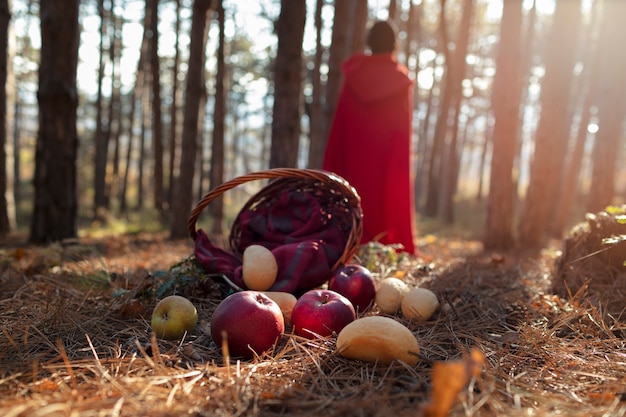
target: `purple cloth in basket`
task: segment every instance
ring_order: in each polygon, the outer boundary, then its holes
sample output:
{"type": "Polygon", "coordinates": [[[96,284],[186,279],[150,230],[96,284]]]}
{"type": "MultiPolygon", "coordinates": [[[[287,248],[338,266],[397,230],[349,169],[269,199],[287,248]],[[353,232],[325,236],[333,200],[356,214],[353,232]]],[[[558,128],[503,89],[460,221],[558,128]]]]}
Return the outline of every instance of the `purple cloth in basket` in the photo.
{"type": "Polygon", "coordinates": [[[333,266],[342,255],[348,239],[347,232],[341,229],[338,219],[325,211],[317,198],[309,193],[285,190],[274,204],[240,212],[238,216],[240,236],[233,254],[213,245],[207,235],[202,229],[198,230],[195,242],[194,255],[207,272],[223,274],[241,288],[246,288],[242,276],[242,264],[241,255],[246,247],[252,244],[262,245],[271,250],[277,260],[278,272],[276,281],[270,291],[301,292],[319,286],[330,278],[333,266]]]}

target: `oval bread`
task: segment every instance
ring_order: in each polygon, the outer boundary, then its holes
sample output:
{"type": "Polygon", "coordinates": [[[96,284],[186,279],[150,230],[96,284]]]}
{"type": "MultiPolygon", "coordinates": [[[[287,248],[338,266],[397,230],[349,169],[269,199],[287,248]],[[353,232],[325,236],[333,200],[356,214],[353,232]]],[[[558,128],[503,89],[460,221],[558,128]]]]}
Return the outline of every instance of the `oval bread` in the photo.
{"type": "Polygon", "coordinates": [[[278,270],[277,262],[272,252],[262,245],[253,244],[247,247],[243,252],[242,265],[242,277],[247,289],[261,291],[269,290],[276,281],[278,270]]]}
{"type": "Polygon", "coordinates": [[[403,315],[407,318],[419,321],[425,321],[430,319],[439,307],[439,302],[437,297],[430,289],[415,287],[405,294],[402,300],[401,308],[403,315]]]}
{"type": "Polygon", "coordinates": [[[413,367],[418,361],[420,349],[417,339],[408,328],[392,318],[381,316],[366,316],[355,320],[343,328],[337,337],[337,350],[340,355],[346,358],[387,365],[396,360],[402,361],[413,367]]]}
{"type": "Polygon", "coordinates": [[[389,277],[381,281],[375,295],[375,302],[378,306],[380,311],[385,314],[393,315],[397,313],[400,309],[403,297],[409,291],[410,287],[403,281],[394,277],[389,277]]]}
{"type": "Polygon", "coordinates": [[[287,292],[273,291],[263,291],[262,293],[269,297],[278,304],[283,314],[284,319],[286,324],[291,322],[291,315],[293,308],[297,302],[297,298],[292,294],[287,292]]]}

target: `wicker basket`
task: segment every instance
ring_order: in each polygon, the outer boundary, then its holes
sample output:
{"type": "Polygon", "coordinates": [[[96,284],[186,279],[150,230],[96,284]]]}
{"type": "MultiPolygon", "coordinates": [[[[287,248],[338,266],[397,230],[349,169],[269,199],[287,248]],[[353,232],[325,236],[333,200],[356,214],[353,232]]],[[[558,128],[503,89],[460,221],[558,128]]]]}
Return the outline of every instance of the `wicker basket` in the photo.
{"type": "MultiPolygon", "coordinates": [[[[342,255],[334,264],[333,269],[350,261],[357,251],[362,235],[362,211],[360,203],[360,198],[355,189],[343,178],[335,174],[321,170],[286,168],[275,168],[251,173],[234,178],[214,188],[200,200],[190,214],[188,225],[191,238],[195,239],[197,234],[196,223],[203,210],[214,200],[227,191],[247,182],[268,179],[272,180],[257,193],[250,198],[239,212],[253,211],[273,204],[283,190],[291,190],[300,192],[311,193],[320,201],[321,205],[338,220],[341,228],[346,233],[346,244],[342,255]]],[[[237,255],[241,255],[238,250],[238,242],[241,232],[238,215],[232,225],[229,240],[230,249],[237,255]]]]}

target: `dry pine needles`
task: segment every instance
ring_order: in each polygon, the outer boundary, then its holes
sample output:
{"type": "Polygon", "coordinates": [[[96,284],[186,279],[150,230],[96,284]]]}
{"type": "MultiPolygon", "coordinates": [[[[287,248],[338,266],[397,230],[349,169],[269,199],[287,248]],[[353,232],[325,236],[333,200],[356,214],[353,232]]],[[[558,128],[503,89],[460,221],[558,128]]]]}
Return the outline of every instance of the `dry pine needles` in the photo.
{"type": "Polygon", "coordinates": [[[421,360],[414,368],[398,362],[387,367],[351,361],[336,355],[333,337],[311,341],[288,335],[275,351],[246,362],[226,361],[209,337],[208,322],[221,297],[219,286],[195,276],[186,259],[191,250],[188,244],[150,238],[117,238],[96,244],[84,243],[49,248],[5,249],[0,295],[0,415],[11,417],[34,416],[319,416],[434,416],[453,415],[476,416],[558,415],[579,416],[626,416],[626,343],[624,339],[624,317],[603,310],[610,301],[594,302],[584,290],[565,297],[552,292],[554,251],[521,259],[512,254],[484,254],[477,243],[431,239],[420,247],[423,256],[418,260],[384,258],[374,263],[376,277],[397,276],[412,284],[426,287],[438,294],[443,308],[426,324],[395,317],[413,331],[421,343],[421,360]],[[151,337],[147,316],[156,302],[157,290],[175,274],[188,284],[196,279],[204,284],[182,286],[180,279],[167,291],[187,292],[199,309],[200,323],[196,332],[179,342],[165,342],[151,337]]]}

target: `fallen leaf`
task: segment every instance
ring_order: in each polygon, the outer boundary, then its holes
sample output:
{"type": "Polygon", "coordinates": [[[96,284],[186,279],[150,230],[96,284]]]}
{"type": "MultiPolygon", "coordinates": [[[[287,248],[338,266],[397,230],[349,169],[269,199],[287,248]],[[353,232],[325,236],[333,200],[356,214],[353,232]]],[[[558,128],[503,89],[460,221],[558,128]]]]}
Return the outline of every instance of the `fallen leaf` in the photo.
{"type": "Polygon", "coordinates": [[[467,385],[472,378],[479,375],[485,360],[483,353],[473,348],[470,354],[458,360],[446,362],[435,362],[433,366],[431,380],[431,396],[429,404],[425,407],[425,417],[446,417],[456,401],[458,395],[467,385]]]}
{"type": "Polygon", "coordinates": [[[26,249],[22,248],[16,248],[12,253],[11,255],[15,260],[20,261],[25,258],[26,254],[26,249]]]}

